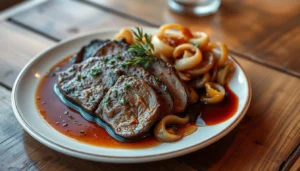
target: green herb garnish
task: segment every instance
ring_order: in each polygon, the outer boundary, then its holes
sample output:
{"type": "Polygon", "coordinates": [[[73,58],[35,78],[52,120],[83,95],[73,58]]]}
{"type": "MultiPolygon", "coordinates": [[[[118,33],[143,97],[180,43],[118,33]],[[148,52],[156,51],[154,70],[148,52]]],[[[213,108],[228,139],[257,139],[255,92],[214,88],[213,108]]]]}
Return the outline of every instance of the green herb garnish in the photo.
{"type": "Polygon", "coordinates": [[[159,82],[161,79],[159,77],[155,77],[155,80],[159,82]]]}
{"type": "Polygon", "coordinates": [[[125,83],[125,88],[130,88],[132,86],[128,83],[125,83]]]}
{"type": "Polygon", "coordinates": [[[112,59],[109,63],[112,65],[115,63],[114,59],[113,61],[112,59]]]}
{"type": "Polygon", "coordinates": [[[109,97],[107,97],[104,102],[106,103],[104,104],[108,104],[109,102],[109,97]]]}
{"type": "Polygon", "coordinates": [[[116,54],[117,59],[119,59],[120,61],[121,57],[120,54],[116,54]]]}
{"type": "Polygon", "coordinates": [[[102,57],[102,61],[105,63],[108,62],[109,59],[105,56],[106,57],[102,57]]]}
{"type": "Polygon", "coordinates": [[[83,134],[86,132],[84,130],[80,130],[80,133],[83,134]]]}
{"type": "Polygon", "coordinates": [[[146,68],[147,68],[152,60],[155,59],[154,50],[154,46],[151,42],[151,37],[150,35],[146,33],[144,34],[142,29],[137,27],[136,29],[137,31],[132,30],[133,34],[134,34],[137,41],[137,42],[131,45],[129,49],[129,51],[134,53],[137,55],[129,59],[128,59],[122,64],[123,68],[125,66],[136,65],[138,64],[146,68]],[[143,38],[145,38],[145,42],[144,43],[143,38]]]}
{"type": "Polygon", "coordinates": [[[94,68],[92,69],[90,74],[93,76],[94,76],[100,73],[102,71],[100,69],[94,68]]]}
{"type": "Polygon", "coordinates": [[[124,98],[123,97],[120,101],[120,104],[123,105],[127,105],[129,102],[124,98]]]}
{"type": "Polygon", "coordinates": [[[130,59],[128,59],[124,62],[122,64],[123,67],[128,66],[136,65],[138,64],[146,68],[148,68],[148,67],[150,63],[153,59],[149,57],[144,57],[136,56],[130,59]]]}

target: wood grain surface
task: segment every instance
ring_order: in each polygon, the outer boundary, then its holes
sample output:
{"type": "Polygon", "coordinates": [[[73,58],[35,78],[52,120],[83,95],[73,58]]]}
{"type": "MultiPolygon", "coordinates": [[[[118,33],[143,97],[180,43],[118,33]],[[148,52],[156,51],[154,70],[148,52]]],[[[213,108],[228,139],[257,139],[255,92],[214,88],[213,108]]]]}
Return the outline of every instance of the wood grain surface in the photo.
{"type": "Polygon", "coordinates": [[[1,54],[0,61],[0,83],[11,86],[13,83],[18,73],[23,66],[33,57],[38,53],[45,49],[54,44],[52,40],[47,39],[30,31],[26,30],[8,22],[2,21],[4,22],[0,22],[0,50],[1,54]]]}
{"type": "Polygon", "coordinates": [[[94,7],[78,2],[74,1],[64,1],[52,0],[54,1],[49,1],[27,11],[20,13],[12,18],[13,21],[21,24],[31,28],[36,31],[44,34],[55,40],[60,40],[76,34],[94,30],[105,29],[118,26],[128,26],[137,25],[138,23],[132,21],[115,15],[111,15],[94,7]]]}
{"type": "MultiPolygon", "coordinates": [[[[226,4],[235,3],[238,7],[228,6],[239,11],[239,6],[243,6],[247,14],[249,19],[242,24],[243,29],[231,27],[232,33],[228,33],[231,25],[226,22],[219,23],[226,18],[230,24],[238,21],[237,16],[229,10],[221,9],[215,17],[203,18],[203,22],[194,22],[190,19],[170,12],[158,1],[140,1],[146,4],[147,9],[135,0],[126,1],[128,4],[115,0],[108,1],[104,0],[96,2],[106,5],[104,9],[80,2],[58,1],[51,1],[46,4],[47,8],[41,6],[33,8],[11,17],[10,21],[0,22],[0,114],[1,118],[0,123],[0,170],[124,170],[268,170],[298,170],[300,165],[297,150],[300,140],[300,92],[300,79],[294,76],[273,69],[244,58],[244,53],[239,57],[240,50],[256,46],[252,41],[265,40],[262,36],[268,33],[265,27],[272,29],[267,23],[262,27],[256,28],[259,32],[252,31],[253,27],[247,22],[254,22],[253,18],[265,18],[269,14],[282,17],[275,21],[268,18],[270,24],[274,23],[281,27],[286,27],[287,35],[281,36],[278,30],[278,40],[290,40],[284,46],[290,50],[294,49],[292,53],[296,53],[296,45],[299,40],[294,34],[299,33],[299,28],[294,28],[293,23],[289,26],[281,26],[280,21],[286,18],[292,19],[298,14],[298,1],[292,1],[278,12],[277,8],[281,6],[279,2],[270,5],[269,1],[259,2],[266,5],[257,5],[258,1],[222,1],[226,4]],[[199,151],[177,158],[164,161],[141,164],[113,164],[92,162],[67,156],[52,150],[43,145],[24,132],[13,115],[10,105],[10,90],[17,74],[28,61],[36,54],[55,43],[55,40],[59,40],[72,35],[91,30],[99,29],[100,25],[104,27],[140,24],[148,25],[164,23],[166,18],[171,22],[181,22],[195,29],[202,28],[210,34],[214,40],[226,40],[234,52],[238,52],[236,58],[245,70],[251,82],[253,93],[250,107],[243,121],[232,131],[219,141],[199,151]],[[80,8],[85,9],[86,15],[77,14],[80,8]],[[240,38],[232,38],[233,31],[238,36],[245,35],[240,38]],[[112,11],[105,9],[108,7],[119,11],[112,11]],[[94,19],[85,22],[86,18],[91,17],[94,19]],[[97,19],[98,14],[106,17],[97,19]],[[73,33],[69,28],[77,28],[73,33]],[[135,15],[139,18],[133,18],[129,15],[135,15]],[[33,21],[27,21],[34,15],[33,21]],[[251,12],[254,8],[258,14],[251,12]],[[105,19],[113,19],[113,23],[105,19]],[[158,13],[163,8],[164,13],[158,13]],[[149,20],[144,21],[146,15],[149,20]],[[41,15],[37,12],[41,10],[41,15]],[[247,26],[251,26],[247,31],[247,26]],[[23,15],[23,19],[19,18],[23,15]]],[[[278,43],[269,40],[262,45],[276,56],[280,52],[272,51],[272,49],[280,50],[278,43]]],[[[250,50],[245,55],[269,62],[268,56],[259,57],[250,50]]],[[[297,61],[286,54],[281,55],[297,67],[297,61]]],[[[287,64],[285,70],[290,71],[291,64],[287,64]]],[[[272,33],[277,32],[273,27],[272,33]]],[[[294,24],[299,22],[293,20],[294,24]]]]}

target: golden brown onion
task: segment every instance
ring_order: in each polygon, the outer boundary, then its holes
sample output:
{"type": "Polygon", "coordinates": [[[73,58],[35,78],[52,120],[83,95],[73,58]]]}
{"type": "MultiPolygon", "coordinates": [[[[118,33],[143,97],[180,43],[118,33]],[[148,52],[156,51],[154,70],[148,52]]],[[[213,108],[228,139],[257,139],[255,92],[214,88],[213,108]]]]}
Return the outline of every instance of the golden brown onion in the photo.
{"type": "Polygon", "coordinates": [[[214,67],[213,67],[212,71],[212,75],[210,81],[212,82],[216,80],[217,78],[218,71],[218,67],[216,66],[214,67]]]}
{"type": "Polygon", "coordinates": [[[194,125],[190,125],[186,127],[184,131],[183,136],[187,136],[190,135],[196,131],[197,131],[198,127],[194,125]]]}
{"type": "Polygon", "coordinates": [[[157,139],[164,142],[173,142],[182,139],[183,135],[181,134],[177,134],[173,131],[169,131],[166,129],[167,125],[183,125],[188,123],[189,119],[189,118],[187,115],[185,118],[181,118],[175,115],[167,115],[158,123],[154,129],[154,134],[157,139]]]}
{"type": "Polygon", "coordinates": [[[134,37],[132,33],[129,29],[123,29],[119,31],[120,32],[115,35],[115,39],[125,39],[126,42],[130,44],[133,44],[134,40],[134,37]]]}
{"type": "Polygon", "coordinates": [[[227,47],[224,43],[218,42],[216,43],[210,43],[206,46],[205,46],[203,50],[208,51],[213,51],[214,53],[217,57],[218,55],[218,60],[217,64],[219,67],[224,65],[228,58],[228,56],[229,52],[227,47]],[[219,51],[214,51],[215,50],[216,50],[219,49],[219,51]]]}
{"type": "Polygon", "coordinates": [[[181,32],[185,40],[186,39],[190,39],[192,36],[192,34],[188,28],[181,26],[183,25],[175,24],[164,24],[166,25],[162,25],[159,29],[159,30],[157,34],[158,38],[160,38],[162,40],[165,36],[165,32],[168,30],[177,30],[181,32]]]}
{"type": "Polygon", "coordinates": [[[202,58],[202,54],[200,51],[200,49],[196,47],[191,44],[187,43],[183,44],[182,44],[176,47],[173,52],[173,56],[176,60],[175,61],[175,68],[180,71],[187,70],[192,68],[196,66],[201,62],[202,58]],[[176,59],[178,58],[182,55],[183,53],[183,57],[180,59],[176,59]],[[193,54],[189,52],[193,52],[195,54],[193,54]],[[191,55],[193,56],[190,56],[191,55]]]}
{"type": "Polygon", "coordinates": [[[229,63],[219,69],[218,71],[217,78],[217,82],[222,85],[225,85],[227,76],[231,68],[231,65],[233,64],[229,63]]]}
{"type": "Polygon", "coordinates": [[[206,85],[204,84],[210,81],[210,75],[208,71],[207,73],[206,73],[201,77],[199,77],[193,80],[190,84],[193,88],[199,89],[204,87],[206,85]]]}
{"type": "Polygon", "coordinates": [[[216,58],[214,57],[213,53],[209,52],[207,52],[203,54],[203,58],[201,62],[195,67],[189,70],[185,71],[187,73],[191,75],[192,76],[198,76],[208,72],[214,65],[215,61],[216,58]]]}
{"type": "Polygon", "coordinates": [[[152,38],[151,43],[153,44],[155,51],[155,55],[158,56],[162,55],[166,58],[171,58],[174,50],[174,47],[171,46],[162,41],[157,35],[154,35],[152,38]]]}
{"type": "Polygon", "coordinates": [[[203,102],[209,104],[215,104],[220,102],[224,99],[225,95],[225,90],[223,86],[219,84],[210,82],[205,84],[206,94],[205,96],[201,96],[200,99],[203,102]]]}
{"type": "Polygon", "coordinates": [[[189,42],[194,44],[198,44],[198,47],[201,48],[205,47],[209,42],[209,38],[207,34],[203,32],[194,32],[192,33],[193,37],[193,38],[190,39],[189,42]]]}

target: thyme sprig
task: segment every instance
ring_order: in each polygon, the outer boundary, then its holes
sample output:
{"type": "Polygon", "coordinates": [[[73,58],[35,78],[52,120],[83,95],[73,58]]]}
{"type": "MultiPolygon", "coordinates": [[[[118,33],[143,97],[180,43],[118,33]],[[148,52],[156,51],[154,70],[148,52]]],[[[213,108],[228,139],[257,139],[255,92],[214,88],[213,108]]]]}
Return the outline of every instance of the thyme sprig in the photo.
{"type": "Polygon", "coordinates": [[[130,59],[125,60],[122,64],[122,66],[129,66],[136,65],[140,65],[146,68],[148,68],[149,65],[152,60],[150,57],[143,57],[139,56],[135,56],[130,59]]]}
{"type": "Polygon", "coordinates": [[[130,46],[129,51],[134,53],[137,55],[129,59],[128,59],[121,65],[124,66],[137,65],[137,64],[147,68],[152,60],[155,59],[154,50],[154,46],[151,42],[151,37],[149,34],[145,33],[142,32],[144,31],[140,28],[136,27],[136,31],[132,30],[133,33],[137,41],[138,42],[136,42],[130,46]]]}

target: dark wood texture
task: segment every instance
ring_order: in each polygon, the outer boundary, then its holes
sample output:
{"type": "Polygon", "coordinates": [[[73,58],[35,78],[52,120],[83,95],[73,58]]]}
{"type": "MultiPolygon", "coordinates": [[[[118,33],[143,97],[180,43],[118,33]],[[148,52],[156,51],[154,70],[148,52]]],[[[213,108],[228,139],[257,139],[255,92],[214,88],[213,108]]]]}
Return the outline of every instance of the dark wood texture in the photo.
{"type": "Polygon", "coordinates": [[[94,4],[98,4],[100,8],[108,8],[143,19],[156,25],[160,25],[164,23],[179,23],[190,27],[196,30],[202,30],[210,34],[212,40],[224,41],[234,51],[246,55],[247,58],[263,64],[271,66],[294,75],[300,77],[300,60],[298,57],[298,45],[300,41],[300,1],[296,0],[286,1],[276,0],[272,1],[230,0],[223,0],[219,11],[214,15],[206,17],[192,17],[176,14],[170,11],[167,6],[167,1],[157,0],[147,1],[149,0],[131,0],[130,2],[119,0],[86,0],[94,4]]]}
{"type": "Polygon", "coordinates": [[[297,147],[300,141],[300,99],[299,78],[287,74],[245,59],[252,57],[262,63],[273,66],[282,65],[283,69],[291,72],[291,66],[295,65],[298,74],[299,62],[293,55],[297,56],[297,42],[299,45],[299,28],[295,27],[300,24],[296,17],[299,11],[299,1],[288,1],[261,2],[257,0],[231,1],[225,0],[223,6],[216,15],[197,19],[190,18],[175,14],[167,10],[164,1],[132,1],[103,0],[98,2],[101,6],[70,1],[51,1],[11,17],[10,22],[0,22],[0,118],[0,170],[122,170],[238,170],[273,170],[284,169],[299,170],[300,160],[296,158],[299,153],[297,147]],[[26,133],[17,122],[10,106],[10,90],[17,74],[22,68],[34,55],[55,43],[54,39],[59,40],[82,32],[117,26],[142,24],[147,25],[158,25],[167,22],[177,22],[190,26],[196,30],[200,29],[209,33],[213,40],[221,40],[227,43],[235,54],[236,59],[240,62],[250,79],[253,91],[253,97],[249,110],[241,123],[226,136],[219,141],[201,150],[178,158],[157,162],[141,164],[113,164],[92,162],[67,156],[52,150],[41,144],[26,133]],[[282,50],[287,50],[290,55],[284,54],[282,50]],[[281,45],[277,41],[287,41],[281,45]],[[283,7],[279,12],[278,7],[283,7]],[[238,23],[240,27],[234,27],[238,23]],[[258,52],[263,54],[258,56],[258,52]]]}
{"type": "Polygon", "coordinates": [[[6,22],[0,22],[0,50],[1,54],[0,59],[0,83],[10,86],[12,85],[18,73],[23,66],[33,57],[38,53],[50,46],[55,43],[54,42],[41,36],[19,27],[13,24],[6,22]]]}
{"type": "Polygon", "coordinates": [[[93,30],[106,29],[111,27],[122,26],[126,26],[137,25],[137,23],[127,19],[116,16],[100,10],[96,8],[79,2],[73,1],[59,1],[55,0],[53,1],[49,1],[41,5],[24,12],[20,13],[14,17],[11,17],[13,21],[23,25],[32,29],[38,32],[48,35],[50,38],[59,40],[80,33],[93,30]]]}

